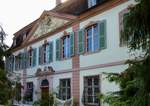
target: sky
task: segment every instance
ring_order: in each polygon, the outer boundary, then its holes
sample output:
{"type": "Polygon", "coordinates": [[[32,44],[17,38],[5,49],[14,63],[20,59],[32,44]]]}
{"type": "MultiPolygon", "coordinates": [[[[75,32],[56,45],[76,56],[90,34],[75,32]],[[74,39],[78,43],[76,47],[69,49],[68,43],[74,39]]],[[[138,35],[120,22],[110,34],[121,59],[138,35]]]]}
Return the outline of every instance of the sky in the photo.
{"type": "Polygon", "coordinates": [[[7,35],[8,35],[5,41],[8,46],[11,46],[12,42],[13,34],[22,28],[35,20],[40,17],[40,16],[44,10],[49,10],[55,7],[55,0],[0,0],[0,24],[3,28],[7,35]]]}

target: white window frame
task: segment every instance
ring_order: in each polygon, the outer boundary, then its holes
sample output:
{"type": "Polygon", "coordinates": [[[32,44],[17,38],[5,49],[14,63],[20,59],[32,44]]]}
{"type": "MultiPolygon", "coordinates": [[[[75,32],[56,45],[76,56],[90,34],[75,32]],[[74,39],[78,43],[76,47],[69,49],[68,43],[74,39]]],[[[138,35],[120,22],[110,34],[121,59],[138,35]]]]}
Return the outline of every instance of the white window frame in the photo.
{"type": "MultiPolygon", "coordinates": [[[[71,79],[69,78],[65,78],[67,79],[60,79],[60,89],[59,87],[60,92],[59,93],[62,93],[61,90],[64,89],[66,90],[66,94],[65,97],[66,95],[65,99],[66,101],[69,94],[68,93],[68,89],[70,89],[70,99],[71,97],[71,79]],[[61,87],[61,81],[65,81],[66,85],[65,87],[61,87]],[[68,85],[68,79],[70,82],[70,88],[68,85]]],[[[63,99],[61,96],[60,99],[63,99]]],[[[61,94],[61,95],[62,95],[63,94],[61,94]]],[[[68,99],[69,99],[69,98],[68,97],[68,99]]]]}
{"type": "MultiPolygon", "coordinates": [[[[94,52],[98,50],[99,49],[95,50],[94,43],[95,42],[94,39],[94,34],[95,36],[94,31],[94,30],[95,25],[98,29],[98,25],[96,24],[94,25],[93,25],[89,27],[86,29],[87,35],[86,34],[87,38],[86,36],[87,40],[86,38],[87,45],[86,50],[88,52],[94,52]],[[92,45],[91,43],[92,47],[92,49],[91,47],[92,51],[88,51],[88,42],[87,42],[89,38],[88,35],[88,30],[91,29],[92,29],[92,43],[91,41],[92,45]]],[[[97,29],[97,31],[98,31],[98,30],[97,29]]]]}
{"type": "MultiPolygon", "coordinates": [[[[100,76],[98,75],[94,75],[96,76],[90,76],[84,77],[84,82],[86,80],[87,81],[87,79],[90,78],[92,79],[92,85],[90,87],[88,84],[85,86],[84,84],[84,91],[85,89],[85,88],[89,89],[87,88],[92,88],[92,97],[94,97],[94,89],[98,87],[99,89],[99,93],[101,91],[100,88],[101,90],[100,83],[100,76]],[[99,82],[98,86],[95,86],[94,83],[94,78],[97,77],[99,78],[99,81],[98,84],[99,82]]],[[[86,102],[85,103],[89,105],[90,105],[94,106],[92,105],[97,106],[100,104],[94,103],[94,98],[92,98],[93,100],[92,99],[93,103],[88,103],[88,101],[86,102]]],[[[85,92],[85,93],[89,93],[87,92],[89,91],[85,92]]],[[[87,84],[88,82],[86,82],[87,84]]],[[[87,95],[88,97],[88,94],[87,95]]]]}
{"type": "Polygon", "coordinates": [[[63,40],[63,58],[69,58],[71,54],[70,53],[70,35],[69,35],[65,36],[65,38],[63,40]],[[66,53],[66,54],[65,55],[65,53],[66,53]]]}

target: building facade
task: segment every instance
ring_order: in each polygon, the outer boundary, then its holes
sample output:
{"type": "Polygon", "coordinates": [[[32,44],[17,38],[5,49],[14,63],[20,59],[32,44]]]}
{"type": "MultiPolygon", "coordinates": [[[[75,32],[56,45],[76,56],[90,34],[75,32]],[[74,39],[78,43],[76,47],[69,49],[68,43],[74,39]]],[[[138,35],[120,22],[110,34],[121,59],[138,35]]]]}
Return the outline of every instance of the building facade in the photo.
{"type": "Polygon", "coordinates": [[[10,50],[12,51],[12,55],[8,56],[6,60],[6,69],[11,72],[17,73],[21,79],[20,80],[22,86],[22,96],[28,93],[31,97],[31,101],[35,101],[41,99],[43,92],[56,92],[59,99],[66,100],[72,98],[77,102],[79,106],[97,106],[101,105],[103,106],[108,105],[98,101],[96,95],[99,93],[106,94],[111,91],[115,91],[119,89],[119,87],[117,84],[109,82],[104,73],[120,73],[126,69],[125,61],[131,57],[125,41],[122,41],[120,38],[123,27],[124,20],[123,20],[128,12],[128,7],[135,4],[134,0],[68,0],[62,3],[61,0],[57,0],[57,4],[55,8],[49,11],[44,11],[40,17],[36,20],[23,28],[14,34],[13,44],[10,50]]]}

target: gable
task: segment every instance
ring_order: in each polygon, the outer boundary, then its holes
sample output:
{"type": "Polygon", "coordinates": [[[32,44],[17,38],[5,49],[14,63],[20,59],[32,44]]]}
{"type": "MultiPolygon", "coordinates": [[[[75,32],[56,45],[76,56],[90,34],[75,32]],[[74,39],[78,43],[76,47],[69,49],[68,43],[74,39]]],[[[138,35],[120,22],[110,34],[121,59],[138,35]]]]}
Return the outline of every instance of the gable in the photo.
{"type": "Polygon", "coordinates": [[[62,19],[52,16],[45,16],[38,24],[38,26],[34,33],[33,32],[33,37],[38,37],[50,32],[51,32],[58,28],[62,26],[68,22],[67,20],[62,19]]]}

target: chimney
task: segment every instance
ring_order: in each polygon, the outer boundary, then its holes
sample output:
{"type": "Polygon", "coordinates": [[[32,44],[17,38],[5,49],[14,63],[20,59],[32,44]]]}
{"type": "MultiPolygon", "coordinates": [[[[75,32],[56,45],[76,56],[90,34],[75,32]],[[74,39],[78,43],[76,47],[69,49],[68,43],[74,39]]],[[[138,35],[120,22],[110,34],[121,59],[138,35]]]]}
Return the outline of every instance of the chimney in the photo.
{"type": "Polygon", "coordinates": [[[61,0],[56,0],[56,6],[60,4],[61,4],[61,0]]]}

